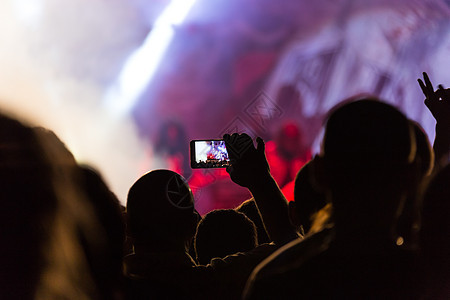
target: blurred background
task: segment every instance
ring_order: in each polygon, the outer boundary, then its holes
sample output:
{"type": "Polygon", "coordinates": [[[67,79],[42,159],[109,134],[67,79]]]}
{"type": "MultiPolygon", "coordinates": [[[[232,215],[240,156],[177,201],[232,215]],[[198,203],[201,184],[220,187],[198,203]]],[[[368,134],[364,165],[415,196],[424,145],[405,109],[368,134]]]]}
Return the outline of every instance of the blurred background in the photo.
{"type": "Polygon", "coordinates": [[[80,160],[97,168],[124,204],[129,186],[146,171],[158,168],[170,168],[181,173],[188,179],[195,194],[198,207],[204,213],[213,208],[232,206],[249,197],[244,189],[235,188],[222,170],[191,170],[189,166],[189,139],[219,138],[226,132],[244,132],[276,142],[282,127],[287,136],[300,135],[304,160],[318,151],[321,126],[328,110],[341,101],[355,95],[376,95],[394,105],[423,126],[432,142],[434,138],[434,120],[423,104],[424,98],[416,81],[425,70],[434,84],[450,84],[450,0],[438,0],[192,0],[2,0],[0,4],[0,109],[30,122],[54,130],[80,160]],[[289,121],[292,127],[283,127],[289,121]]]}

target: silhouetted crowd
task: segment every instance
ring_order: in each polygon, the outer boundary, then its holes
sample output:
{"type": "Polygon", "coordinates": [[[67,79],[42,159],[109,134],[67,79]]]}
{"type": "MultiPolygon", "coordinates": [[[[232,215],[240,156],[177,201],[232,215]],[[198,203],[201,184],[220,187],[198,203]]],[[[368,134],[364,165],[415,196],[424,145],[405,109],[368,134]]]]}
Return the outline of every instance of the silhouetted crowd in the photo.
{"type": "Polygon", "coordinates": [[[393,106],[375,98],[354,99],[343,102],[330,111],[326,120],[320,153],[308,161],[297,174],[294,185],[294,201],[288,202],[271,174],[263,140],[257,137],[256,143],[246,134],[225,134],[224,139],[231,163],[227,170],[233,182],[248,189],[253,197],[234,209],[213,210],[201,218],[196,209],[193,194],[185,178],[173,171],[160,169],[143,174],[129,189],[126,206],[122,206],[93,167],[78,164],[72,154],[52,131],[31,126],[5,115],[0,115],[0,198],[2,202],[1,233],[0,299],[322,299],[450,299],[450,90],[440,86],[436,91],[425,73],[419,84],[425,96],[425,104],[436,121],[436,136],[432,147],[422,128],[393,106]]]}

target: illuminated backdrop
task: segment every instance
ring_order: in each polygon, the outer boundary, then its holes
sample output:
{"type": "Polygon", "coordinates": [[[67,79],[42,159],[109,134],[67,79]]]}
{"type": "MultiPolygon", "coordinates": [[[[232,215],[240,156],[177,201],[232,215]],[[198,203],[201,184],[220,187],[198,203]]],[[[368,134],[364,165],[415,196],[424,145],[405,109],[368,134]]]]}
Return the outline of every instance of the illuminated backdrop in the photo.
{"type": "Polygon", "coordinates": [[[185,128],[188,139],[215,138],[230,130],[244,131],[270,139],[275,128],[285,119],[295,119],[302,125],[309,144],[317,148],[317,135],[326,112],[339,101],[356,94],[375,94],[395,105],[423,126],[432,140],[434,123],[423,103],[423,97],[416,81],[423,71],[427,71],[434,83],[450,84],[450,1],[384,0],[317,0],[313,1],[285,0],[151,0],[7,0],[0,3],[0,103],[3,109],[52,129],[67,143],[80,161],[86,161],[98,167],[123,202],[128,188],[137,177],[147,170],[168,165],[152,150],[160,124],[168,119],[178,121],[185,128]]]}

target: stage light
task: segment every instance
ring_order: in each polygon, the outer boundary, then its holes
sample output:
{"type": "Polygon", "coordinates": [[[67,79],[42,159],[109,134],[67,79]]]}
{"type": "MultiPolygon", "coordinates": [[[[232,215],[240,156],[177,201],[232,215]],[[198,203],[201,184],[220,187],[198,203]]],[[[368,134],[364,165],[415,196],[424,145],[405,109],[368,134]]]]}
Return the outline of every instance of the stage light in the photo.
{"type": "Polygon", "coordinates": [[[107,105],[114,113],[124,114],[128,112],[134,105],[145,88],[152,79],[174,35],[175,26],[182,24],[190,10],[194,4],[196,0],[172,0],[155,22],[154,26],[142,45],[132,53],[126,62],[115,84],[107,91],[106,98],[107,105]]]}
{"type": "Polygon", "coordinates": [[[41,0],[16,0],[11,2],[16,13],[18,19],[24,23],[31,26],[35,25],[40,19],[42,15],[43,9],[43,4],[41,0]]]}

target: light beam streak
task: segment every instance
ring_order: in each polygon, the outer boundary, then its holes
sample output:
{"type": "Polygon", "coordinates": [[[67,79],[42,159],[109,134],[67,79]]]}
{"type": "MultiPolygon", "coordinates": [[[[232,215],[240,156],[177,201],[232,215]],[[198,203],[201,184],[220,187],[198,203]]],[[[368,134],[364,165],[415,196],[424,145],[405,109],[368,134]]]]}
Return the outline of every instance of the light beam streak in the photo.
{"type": "Polygon", "coordinates": [[[165,53],[173,38],[175,31],[175,27],[182,24],[196,0],[172,0],[155,22],[153,28],[141,46],[133,52],[127,60],[115,83],[107,90],[106,97],[107,106],[114,112],[120,114],[124,114],[128,112],[132,109],[142,92],[152,79],[156,72],[165,53]]]}

